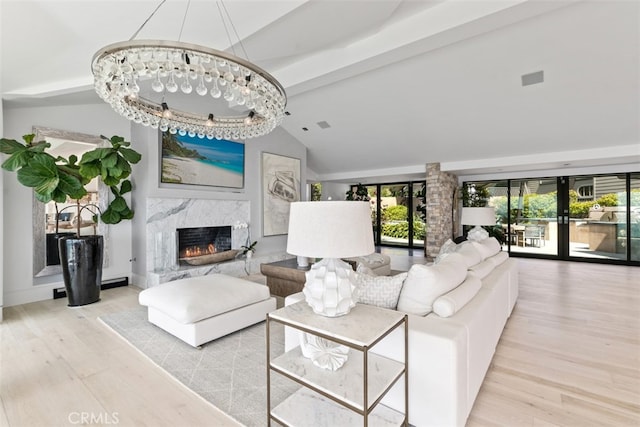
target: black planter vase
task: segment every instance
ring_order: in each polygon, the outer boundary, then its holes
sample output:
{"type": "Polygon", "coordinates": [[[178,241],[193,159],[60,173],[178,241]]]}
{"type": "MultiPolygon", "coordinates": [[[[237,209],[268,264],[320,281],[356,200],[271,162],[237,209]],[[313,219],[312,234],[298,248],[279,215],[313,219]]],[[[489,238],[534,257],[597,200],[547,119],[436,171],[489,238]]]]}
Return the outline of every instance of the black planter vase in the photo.
{"type": "Polygon", "coordinates": [[[99,301],[102,277],[103,249],[103,235],[89,235],[81,236],[60,237],[59,242],[59,254],[69,306],[78,306],[90,304],[99,301]]]}

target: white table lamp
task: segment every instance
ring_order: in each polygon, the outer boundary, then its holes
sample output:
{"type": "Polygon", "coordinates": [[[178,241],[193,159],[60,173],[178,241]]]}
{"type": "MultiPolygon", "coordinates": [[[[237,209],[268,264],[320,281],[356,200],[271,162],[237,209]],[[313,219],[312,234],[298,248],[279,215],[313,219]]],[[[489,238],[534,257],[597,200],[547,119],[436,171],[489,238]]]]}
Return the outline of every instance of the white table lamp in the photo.
{"type": "Polygon", "coordinates": [[[287,246],[287,253],[294,255],[315,258],[324,258],[319,262],[315,263],[306,274],[306,281],[303,291],[307,302],[315,313],[329,317],[337,317],[347,314],[355,304],[355,274],[350,265],[340,259],[368,255],[374,252],[373,235],[369,202],[349,201],[316,201],[312,202],[291,202],[287,246]]]}
{"type": "Polygon", "coordinates": [[[495,211],[493,207],[463,207],[462,212],[461,223],[464,225],[474,225],[475,227],[468,232],[467,239],[474,241],[481,241],[489,237],[489,233],[480,226],[486,225],[495,225],[496,223],[495,211]]]}

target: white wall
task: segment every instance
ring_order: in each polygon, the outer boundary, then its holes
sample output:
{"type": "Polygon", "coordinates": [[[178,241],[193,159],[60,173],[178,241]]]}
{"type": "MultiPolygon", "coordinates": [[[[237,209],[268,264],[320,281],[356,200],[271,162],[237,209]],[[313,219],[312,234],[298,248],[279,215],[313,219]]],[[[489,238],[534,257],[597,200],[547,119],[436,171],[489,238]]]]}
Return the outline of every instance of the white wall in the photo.
{"type": "Polygon", "coordinates": [[[350,184],[345,184],[333,182],[322,182],[322,189],[321,200],[329,200],[329,198],[332,200],[345,200],[346,196],[346,192],[350,189],[350,184]]]}
{"type": "MultiPolygon", "coordinates": [[[[280,128],[263,137],[245,140],[245,168],[244,189],[228,189],[213,187],[163,184],[159,183],[160,167],[160,137],[157,130],[134,125],[132,129],[132,146],[142,154],[142,161],[137,167],[145,172],[141,174],[135,174],[132,206],[136,212],[133,222],[133,267],[134,283],[144,284],[147,269],[146,262],[146,251],[153,248],[146,248],[145,224],[146,212],[146,198],[197,198],[219,200],[250,200],[250,224],[252,240],[258,240],[256,255],[284,252],[286,247],[286,235],[264,237],[262,229],[262,206],[261,155],[263,151],[301,159],[301,191],[305,193],[306,171],[306,148],[286,132],[280,128]]],[[[306,201],[307,195],[302,194],[301,199],[306,201]]]]}
{"type": "MultiPolygon", "coordinates": [[[[4,286],[3,293],[5,306],[9,306],[52,298],[52,289],[64,286],[61,275],[33,278],[32,253],[32,191],[18,183],[15,173],[3,171],[3,208],[0,216],[4,214],[2,248],[4,252],[2,277],[4,286]]],[[[34,125],[97,135],[103,134],[108,137],[118,134],[130,140],[131,127],[129,121],[119,116],[106,104],[26,108],[12,108],[5,105],[3,113],[3,137],[22,141],[22,135],[31,133],[34,125]]],[[[109,266],[103,270],[103,280],[131,276],[131,222],[125,222],[109,227],[109,266]]]]}

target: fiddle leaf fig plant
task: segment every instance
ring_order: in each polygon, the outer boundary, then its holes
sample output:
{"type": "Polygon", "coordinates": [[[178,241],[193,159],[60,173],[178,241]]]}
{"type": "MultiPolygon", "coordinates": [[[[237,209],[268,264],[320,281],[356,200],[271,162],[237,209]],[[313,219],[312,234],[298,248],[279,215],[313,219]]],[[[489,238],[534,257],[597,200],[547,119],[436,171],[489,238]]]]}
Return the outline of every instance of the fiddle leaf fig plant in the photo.
{"type": "Polygon", "coordinates": [[[79,200],[87,194],[86,186],[94,177],[99,177],[110,189],[114,197],[108,205],[106,210],[99,215],[98,219],[107,224],[116,224],[123,220],[131,219],[134,215],[123,196],[132,190],[131,181],[127,179],[131,173],[131,165],[140,162],[141,155],[129,147],[130,143],[120,136],[100,137],[110,142],[111,147],[98,147],[84,153],[79,161],[76,155],[71,155],[67,158],[55,157],[46,151],[52,145],[44,141],[33,142],[35,134],[23,135],[24,143],[4,138],[0,139],[0,152],[10,156],[0,165],[3,169],[16,172],[18,181],[24,186],[33,188],[36,198],[43,203],[51,202],[64,203],[69,198],[77,201],[78,217],[81,209],[79,200]]]}

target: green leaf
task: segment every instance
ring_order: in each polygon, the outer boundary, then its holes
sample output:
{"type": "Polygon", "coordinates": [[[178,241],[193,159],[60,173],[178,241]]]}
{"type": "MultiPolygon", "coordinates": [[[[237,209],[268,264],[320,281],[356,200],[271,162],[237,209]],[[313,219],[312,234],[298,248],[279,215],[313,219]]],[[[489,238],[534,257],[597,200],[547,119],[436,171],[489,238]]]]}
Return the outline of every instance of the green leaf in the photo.
{"type": "Polygon", "coordinates": [[[111,152],[102,159],[102,163],[103,167],[112,168],[117,164],[118,160],[118,154],[115,152],[111,152]]]}
{"type": "Polygon", "coordinates": [[[119,183],[120,180],[119,179],[109,175],[103,175],[102,178],[104,184],[110,187],[115,186],[119,183]]]}
{"type": "Polygon", "coordinates": [[[134,211],[128,208],[127,208],[120,212],[119,213],[122,220],[129,220],[133,218],[134,216],[134,211]]]}
{"type": "MultiPolygon", "coordinates": [[[[46,195],[39,194],[34,192],[34,196],[35,196],[37,200],[43,203],[47,203],[53,200],[57,202],[57,200],[55,200],[52,194],[44,194],[46,195]]],[[[66,196],[65,194],[65,199],[59,203],[66,201],[66,196]]]]}
{"type": "Polygon", "coordinates": [[[99,164],[99,160],[95,162],[81,163],[79,170],[79,174],[84,177],[90,180],[99,175],[101,171],[99,164]]]}
{"type": "Polygon", "coordinates": [[[122,156],[130,163],[136,164],[137,163],[141,160],[141,154],[136,151],[132,149],[126,148],[120,148],[119,151],[122,156]]]}
{"type": "Polygon", "coordinates": [[[113,145],[129,145],[129,144],[124,138],[120,136],[114,135],[109,140],[112,144],[113,145]]]}
{"type": "Polygon", "coordinates": [[[44,141],[40,141],[40,142],[35,143],[28,146],[28,150],[33,151],[31,152],[44,153],[46,149],[47,148],[48,148],[52,145],[49,143],[44,141]]]}
{"type": "Polygon", "coordinates": [[[122,180],[129,176],[131,172],[131,166],[126,160],[124,157],[119,156],[118,159],[117,168],[121,170],[121,171],[118,177],[122,180]]]}
{"type": "Polygon", "coordinates": [[[78,160],[78,158],[75,154],[71,154],[69,157],[68,162],[69,165],[74,166],[78,160]]]}
{"type": "Polygon", "coordinates": [[[0,141],[0,152],[7,154],[12,154],[26,149],[25,145],[15,140],[3,138],[0,141]]]}
{"type": "Polygon", "coordinates": [[[95,148],[94,150],[88,151],[83,154],[79,164],[82,165],[86,163],[91,162],[96,160],[100,160],[112,152],[112,148],[95,148]]]}
{"type": "Polygon", "coordinates": [[[120,192],[119,190],[120,195],[123,195],[131,191],[132,191],[132,184],[130,180],[124,180],[121,185],[120,188],[120,192]]]}
{"type": "Polygon", "coordinates": [[[58,170],[54,160],[49,155],[39,155],[32,158],[28,165],[26,165],[17,172],[18,181],[22,184],[28,187],[33,187],[36,192],[42,194],[50,194],[55,190],[58,185],[59,180],[58,175],[58,170]]]}
{"type": "Polygon", "coordinates": [[[79,199],[85,196],[87,192],[80,180],[74,176],[62,173],[63,174],[59,174],[59,182],[58,186],[59,190],[70,196],[73,199],[79,199]]]}
{"type": "Polygon", "coordinates": [[[116,224],[120,222],[121,221],[121,217],[119,213],[110,208],[106,209],[99,218],[106,224],[116,224]]]}
{"type": "Polygon", "coordinates": [[[34,138],[35,138],[35,134],[31,133],[33,134],[29,134],[23,135],[23,139],[27,144],[31,144],[34,138]]]}
{"type": "Polygon", "coordinates": [[[110,203],[109,208],[114,210],[118,212],[120,212],[127,208],[128,208],[127,204],[124,198],[122,197],[117,197],[110,203]]]}
{"type": "Polygon", "coordinates": [[[9,157],[6,161],[2,163],[2,168],[9,171],[15,171],[28,164],[33,154],[28,151],[29,150],[24,149],[24,150],[15,153],[9,157]]]}

